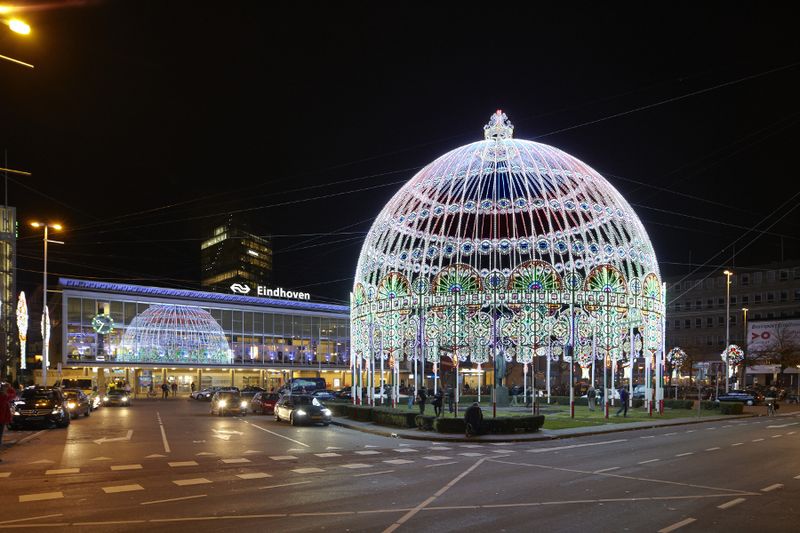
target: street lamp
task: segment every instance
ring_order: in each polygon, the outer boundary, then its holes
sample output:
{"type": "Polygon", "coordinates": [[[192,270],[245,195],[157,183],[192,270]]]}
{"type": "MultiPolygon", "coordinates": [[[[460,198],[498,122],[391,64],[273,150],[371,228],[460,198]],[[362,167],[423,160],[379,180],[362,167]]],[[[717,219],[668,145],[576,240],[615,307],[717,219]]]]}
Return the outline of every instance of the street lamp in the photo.
{"type": "Polygon", "coordinates": [[[60,231],[64,228],[62,225],[55,223],[52,224],[48,223],[32,222],[31,226],[37,229],[44,228],[44,236],[43,240],[44,246],[44,251],[43,260],[44,264],[43,275],[43,333],[42,362],[42,384],[47,387],[47,370],[49,362],[49,330],[47,335],[44,335],[44,325],[45,321],[44,316],[48,317],[46,322],[49,322],[49,313],[47,309],[47,271],[48,243],[61,244],[65,243],[61,241],[52,240],[48,238],[49,230],[60,231]]]}
{"type": "MultiPolygon", "coordinates": [[[[734,272],[726,270],[722,273],[726,276],[726,315],[725,319],[726,325],[726,337],[725,346],[726,352],[730,344],[730,334],[729,330],[730,316],[730,287],[731,283],[730,279],[734,272]]],[[[729,391],[729,364],[728,357],[726,354],[725,364],[726,362],[725,383],[725,388],[727,394],[729,391]]]]}
{"type": "Polygon", "coordinates": [[[745,307],[742,308],[743,314],[743,338],[742,347],[744,354],[742,362],[742,375],[741,390],[746,386],[746,368],[747,346],[748,341],[747,328],[747,313],[749,309],[745,307]]]}

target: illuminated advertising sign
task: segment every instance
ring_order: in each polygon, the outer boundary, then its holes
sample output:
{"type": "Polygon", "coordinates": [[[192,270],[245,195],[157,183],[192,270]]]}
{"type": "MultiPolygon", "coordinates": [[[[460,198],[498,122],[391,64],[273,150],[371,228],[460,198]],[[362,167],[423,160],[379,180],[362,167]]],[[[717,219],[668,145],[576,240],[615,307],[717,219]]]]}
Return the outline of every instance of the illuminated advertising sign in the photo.
{"type": "Polygon", "coordinates": [[[281,298],[299,300],[310,300],[310,293],[286,290],[281,287],[267,287],[260,285],[256,286],[255,290],[247,284],[233,283],[230,287],[231,291],[236,294],[256,296],[261,296],[275,298],[281,298]]]}

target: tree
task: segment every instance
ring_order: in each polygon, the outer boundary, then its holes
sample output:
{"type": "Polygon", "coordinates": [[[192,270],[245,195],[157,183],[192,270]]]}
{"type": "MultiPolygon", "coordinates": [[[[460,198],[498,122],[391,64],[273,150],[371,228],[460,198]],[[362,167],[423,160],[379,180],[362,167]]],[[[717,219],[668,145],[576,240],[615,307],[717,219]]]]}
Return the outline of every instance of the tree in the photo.
{"type": "Polygon", "coordinates": [[[780,365],[781,377],[786,368],[793,367],[800,365],[800,331],[791,325],[783,322],[778,322],[775,327],[774,334],[771,338],[770,342],[762,349],[754,352],[755,357],[762,360],[767,364],[773,364],[780,365]]]}

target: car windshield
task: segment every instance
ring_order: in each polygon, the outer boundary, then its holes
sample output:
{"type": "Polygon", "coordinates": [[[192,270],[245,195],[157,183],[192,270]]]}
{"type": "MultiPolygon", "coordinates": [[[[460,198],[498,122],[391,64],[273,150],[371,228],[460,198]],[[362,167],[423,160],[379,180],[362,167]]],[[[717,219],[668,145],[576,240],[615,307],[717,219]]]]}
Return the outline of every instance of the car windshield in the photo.
{"type": "Polygon", "coordinates": [[[229,399],[236,398],[240,395],[239,394],[235,392],[219,392],[218,395],[219,399],[229,399]]]}
{"type": "Polygon", "coordinates": [[[110,396],[117,395],[121,396],[125,394],[124,391],[123,391],[116,389],[115,390],[109,391],[108,394],[110,396]]]}
{"type": "Polygon", "coordinates": [[[318,399],[310,396],[294,396],[293,398],[295,405],[311,405],[320,406],[321,404],[318,399]]]}
{"type": "Polygon", "coordinates": [[[51,400],[57,400],[57,392],[50,390],[44,390],[38,389],[36,390],[24,390],[21,395],[22,398],[26,400],[34,399],[38,400],[42,399],[51,400]]]}

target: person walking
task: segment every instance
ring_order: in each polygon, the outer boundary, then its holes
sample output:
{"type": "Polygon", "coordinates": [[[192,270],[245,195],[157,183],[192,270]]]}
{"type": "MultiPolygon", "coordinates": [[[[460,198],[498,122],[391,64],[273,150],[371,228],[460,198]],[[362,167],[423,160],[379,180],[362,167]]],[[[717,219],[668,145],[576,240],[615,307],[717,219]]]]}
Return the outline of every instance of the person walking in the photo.
{"type": "Polygon", "coordinates": [[[596,391],[592,383],[587,391],[587,400],[589,411],[594,411],[595,407],[596,391]]]}
{"type": "Polygon", "coordinates": [[[624,387],[619,389],[620,403],[621,403],[620,407],[615,416],[619,416],[622,411],[623,417],[627,417],[629,393],[624,387]]]}
{"type": "MultiPolygon", "coordinates": [[[[190,387],[191,392],[194,393],[196,389],[196,386],[194,381],[192,381],[190,387]]],[[[273,389],[274,391],[274,388],[273,389]]]]}
{"type": "Polygon", "coordinates": [[[172,394],[172,396],[175,397],[177,396],[178,386],[177,382],[176,381],[171,384],[172,394]]]}
{"type": "Polygon", "coordinates": [[[2,446],[3,435],[5,426],[11,423],[13,419],[12,409],[13,403],[16,398],[16,391],[11,385],[5,382],[0,382],[0,446],[2,446]]]}
{"type": "Polygon", "coordinates": [[[427,399],[427,394],[425,389],[424,387],[420,389],[419,389],[418,393],[419,403],[420,415],[424,415],[426,401],[427,399]]]}
{"type": "Polygon", "coordinates": [[[162,391],[162,399],[168,399],[169,395],[169,387],[166,383],[162,383],[161,387],[162,391]]]}
{"type": "Polygon", "coordinates": [[[435,416],[437,417],[441,416],[442,412],[443,398],[442,391],[440,390],[435,393],[432,402],[434,408],[435,416]]]}
{"type": "Polygon", "coordinates": [[[452,387],[448,387],[447,392],[447,399],[448,411],[453,414],[454,408],[454,403],[455,395],[454,388],[452,387]]]}

